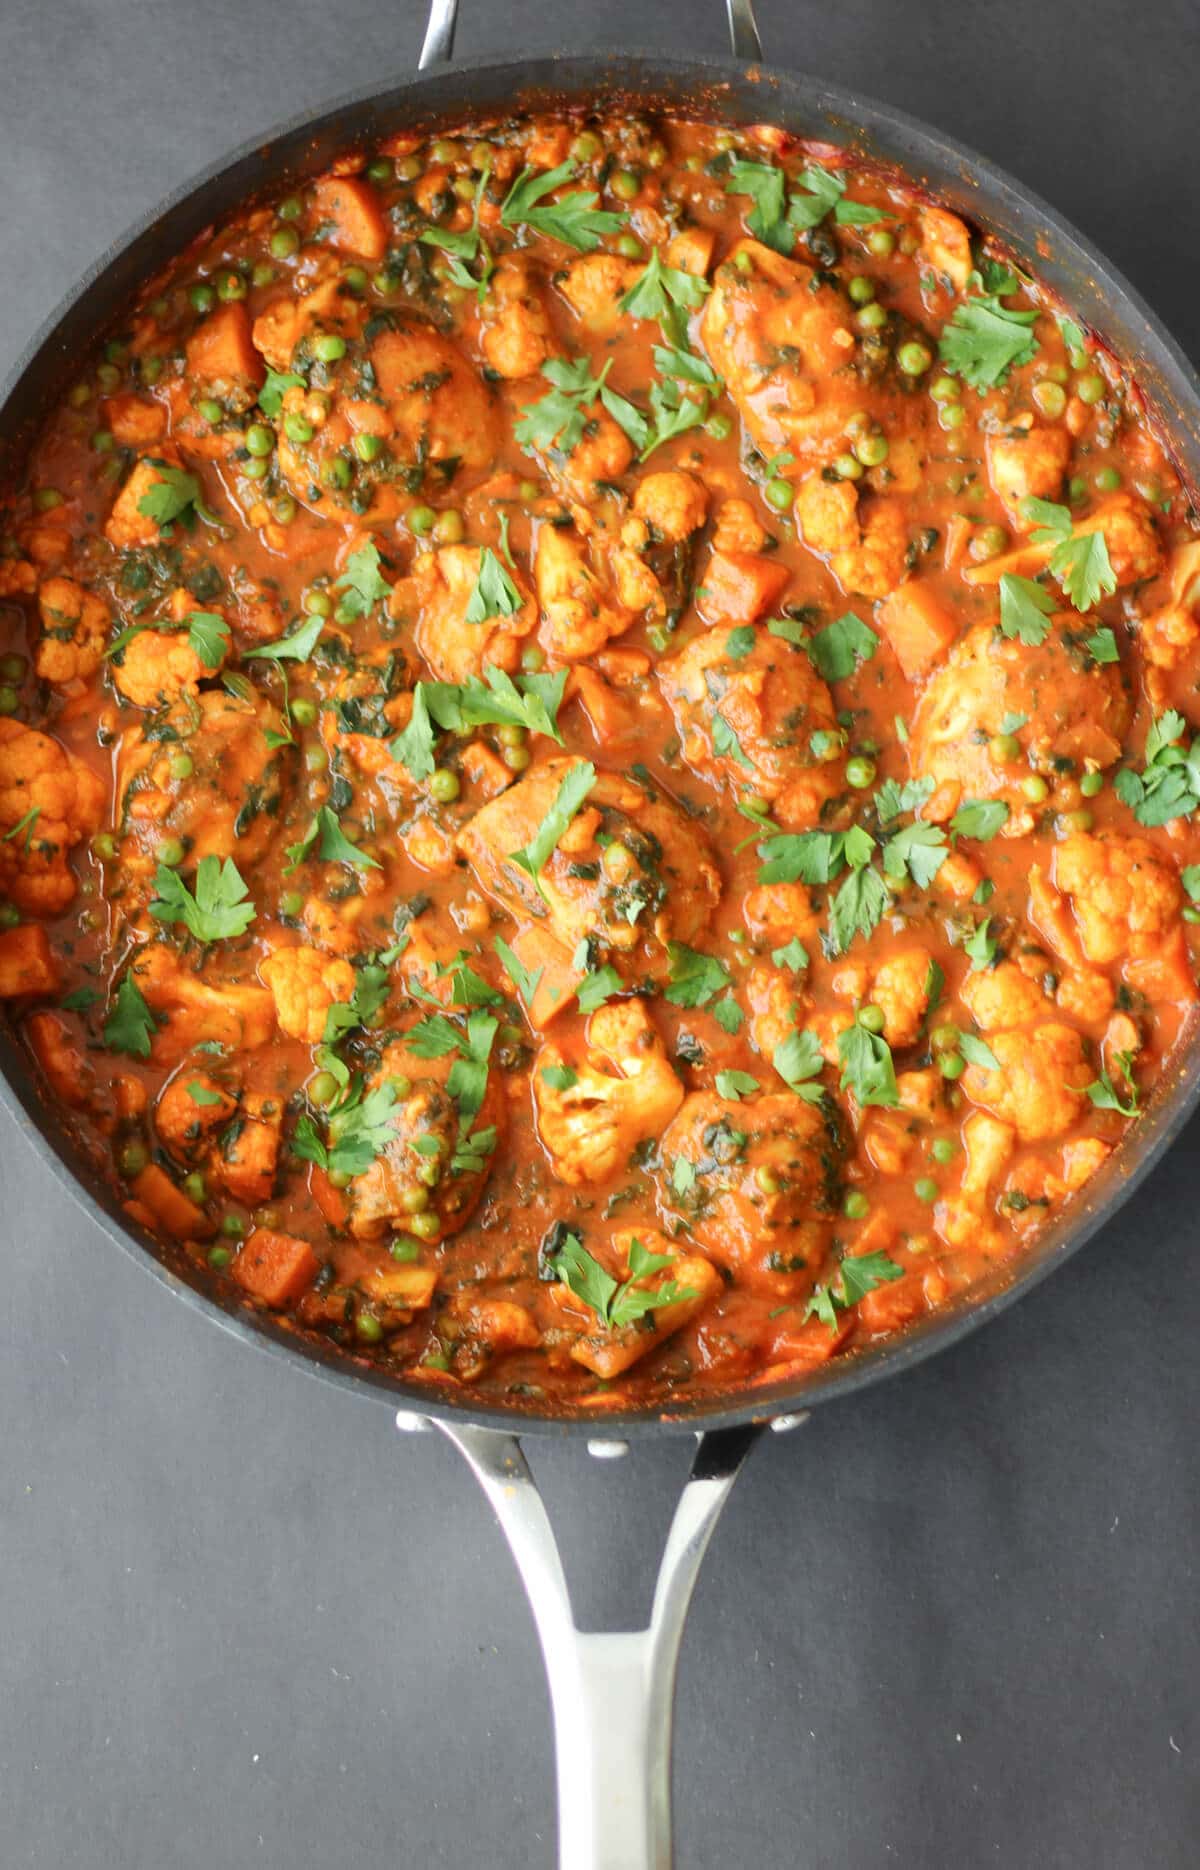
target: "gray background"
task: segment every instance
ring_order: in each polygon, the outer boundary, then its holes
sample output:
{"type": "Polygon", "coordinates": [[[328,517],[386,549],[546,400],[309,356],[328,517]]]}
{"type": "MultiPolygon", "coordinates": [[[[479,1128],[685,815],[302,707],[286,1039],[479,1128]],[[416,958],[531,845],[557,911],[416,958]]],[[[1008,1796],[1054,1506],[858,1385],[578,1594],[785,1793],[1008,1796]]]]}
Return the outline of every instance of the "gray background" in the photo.
{"type": "MultiPolygon", "coordinates": [[[[548,1709],[529,1619],[505,1551],[469,1476],[439,1438],[398,1439],[386,1411],[260,1359],[180,1308],[80,1220],[10,1126],[0,1130],[4,1244],[0,1380],[0,1865],[48,1870],[303,1870],[328,1865],[547,1866],[553,1826],[548,1709]]],[[[1200,1384],[1194,1125],[1136,1201],[1076,1263],[982,1335],[905,1380],[834,1408],[757,1452],[713,1545],[684,1647],[677,1750],[679,1861],[686,1870],[1002,1866],[1127,1870],[1197,1863],[1196,1431],[1200,1384]]],[[[411,68],[421,35],[414,1],[0,0],[0,370],[82,266],[160,195],[228,145],[322,98],[411,68]]],[[[797,7],[761,0],[767,53],[907,107],[971,141],[1056,202],[1125,269],[1198,356],[1195,0],[876,4],[797,7]]],[[[541,1461],[584,1607],[640,1615],[684,1450],[648,1448],[612,1468],[555,1447],[541,1461]]],[[[716,4],[467,3],[459,49],[466,54],[641,44],[723,50],[716,4]]]]}

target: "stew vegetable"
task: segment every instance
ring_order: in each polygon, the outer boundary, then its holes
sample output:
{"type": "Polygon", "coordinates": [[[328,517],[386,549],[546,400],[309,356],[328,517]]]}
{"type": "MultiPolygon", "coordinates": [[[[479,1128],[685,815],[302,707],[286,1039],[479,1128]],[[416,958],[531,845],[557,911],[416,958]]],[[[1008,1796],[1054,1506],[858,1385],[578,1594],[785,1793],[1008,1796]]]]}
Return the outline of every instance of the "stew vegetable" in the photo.
{"type": "Polygon", "coordinates": [[[942,1306],[1027,1247],[1135,1123],[1193,1016],[1200,893],[1200,540],[1190,502],[1127,374],[1011,258],[898,175],[775,131],[615,116],[511,120],[428,140],[406,133],[212,232],[153,282],[42,429],[24,482],[0,500],[0,986],[65,1124],[163,1246],[289,1323],[431,1383],[602,1411],[794,1376],[942,1306]]]}

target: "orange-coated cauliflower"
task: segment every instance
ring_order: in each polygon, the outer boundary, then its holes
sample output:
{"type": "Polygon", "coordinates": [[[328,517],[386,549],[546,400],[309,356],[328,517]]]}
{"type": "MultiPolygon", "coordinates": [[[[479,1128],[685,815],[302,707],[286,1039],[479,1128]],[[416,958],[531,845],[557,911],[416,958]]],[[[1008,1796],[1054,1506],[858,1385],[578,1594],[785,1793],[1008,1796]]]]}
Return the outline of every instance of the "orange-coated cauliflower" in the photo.
{"type": "Polygon", "coordinates": [[[638,279],[643,269],[638,263],[606,252],[597,252],[573,260],[556,279],[556,284],[577,319],[593,334],[614,332],[621,319],[619,300],[638,279]]]}
{"type": "Polygon", "coordinates": [[[572,1186],[608,1178],[627,1162],[637,1143],[660,1134],[683,1102],[684,1090],[666,1057],[663,1042],[641,1000],[602,1005],[589,1019],[582,1053],[569,1052],[556,1040],[547,1041],[539,1052],[532,1076],[540,1137],[561,1179],[572,1186]]]}
{"type": "Polygon", "coordinates": [[[1177,920],[1184,896],[1174,867],[1145,838],[1106,833],[1072,835],[1056,847],[1052,880],[1070,897],[1084,955],[1092,963],[1105,964],[1127,954],[1144,956],[1177,920]]]}
{"type": "Polygon", "coordinates": [[[935,1222],[939,1234],[950,1246],[970,1246],[985,1252],[994,1251],[1002,1244],[1003,1236],[997,1224],[991,1198],[992,1188],[1013,1153],[1017,1136],[1013,1126],[981,1111],[972,1112],[963,1125],[964,1160],[959,1190],[936,1205],[935,1222]]]}
{"type": "Polygon", "coordinates": [[[860,516],[858,489],[850,481],[826,482],[821,474],[813,474],[803,482],[797,494],[795,508],[797,522],[807,547],[828,557],[830,567],[845,592],[877,599],[885,597],[901,583],[908,566],[909,539],[902,505],[885,497],[872,500],[860,516]]]}
{"type": "Polygon", "coordinates": [[[28,914],[55,915],[67,907],[77,887],[67,860],[71,847],[98,829],[104,804],[104,783],[86,765],[50,737],[6,717],[0,720],[0,895],[28,914]]]}
{"type": "Polygon", "coordinates": [[[707,491],[695,477],[681,470],[653,471],[639,481],[634,493],[633,510],[663,541],[679,544],[704,524],[708,503],[707,491]]]}
{"type": "Polygon", "coordinates": [[[185,694],[195,694],[202,679],[214,673],[193,649],[188,634],[148,629],[136,633],[112,660],[113,681],[120,693],[137,707],[150,710],[176,702],[185,694]]]}
{"type": "Polygon", "coordinates": [[[92,676],[102,661],[110,624],[109,612],[103,601],[69,578],[57,576],[45,580],[39,589],[38,600],[42,631],[36,650],[35,664],[38,677],[54,684],[64,684],[92,676]]]}
{"type": "Polygon", "coordinates": [[[1059,1136],[1080,1118],[1088,1107],[1084,1089],[1096,1076],[1085,1056],[1082,1037],[1076,1029],[1052,1020],[1035,1026],[992,1034],[986,1042],[997,1061],[997,1068],[970,1062],[960,1082],[968,1096],[1002,1121],[1013,1126],[1022,1142],[1038,1142],[1059,1136]]]}
{"type": "Polygon", "coordinates": [[[447,545],[417,557],[410,576],[395,584],[388,607],[393,617],[414,624],[417,646],[437,679],[457,683],[481,674],[488,664],[510,673],[518,667],[522,641],[537,624],[537,608],[519,576],[511,576],[518,601],[510,613],[499,612],[474,622],[467,617],[481,574],[483,556],[479,546],[447,545]]]}
{"type": "Polygon", "coordinates": [[[919,1036],[929,1002],[932,958],[927,949],[917,947],[894,954],[875,971],[870,993],[872,1002],[885,1014],[884,1037],[890,1046],[902,1048],[913,1045],[919,1036]]]}
{"type": "Polygon", "coordinates": [[[260,975],[274,996],[278,1025],[288,1036],[312,1044],[319,1043],[323,1036],[327,1014],[332,1004],[349,1002],[355,989],[355,970],[346,960],[328,955],[315,948],[301,945],[277,950],[260,963],[260,975]]]}
{"type": "Polygon", "coordinates": [[[629,627],[635,613],[621,603],[603,575],[590,564],[586,543],[567,530],[544,524],[539,530],[534,563],[534,579],[542,616],[539,639],[550,655],[559,661],[590,656],[629,627]]]}
{"type": "Polygon", "coordinates": [[[1029,496],[1052,501],[1057,500],[1070,458],[1071,436],[1063,427],[1043,427],[988,435],[986,442],[987,469],[991,486],[1014,522],[1027,529],[1038,523],[1023,516],[1021,504],[1029,496]]]}
{"type": "Polygon", "coordinates": [[[159,1022],[153,1042],[153,1057],[160,1063],[186,1054],[199,1044],[215,1042],[232,1049],[250,1050],[266,1044],[275,1031],[274,996],[261,986],[226,981],[211,985],[190,968],[167,942],[155,941],[137,951],[127,970],[159,1022]]]}
{"type": "Polygon", "coordinates": [[[1029,1025],[1046,1015],[1048,1002],[1041,986],[1012,962],[1002,961],[996,966],[969,973],[959,988],[959,997],[983,1033],[1029,1025]]]}
{"type": "Polygon", "coordinates": [[[500,260],[493,273],[481,309],[480,350],[489,369],[503,379],[518,379],[535,375],[546,361],[558,352],[541,284],[531,274],[525,257],[513,254],[500,260]]]}

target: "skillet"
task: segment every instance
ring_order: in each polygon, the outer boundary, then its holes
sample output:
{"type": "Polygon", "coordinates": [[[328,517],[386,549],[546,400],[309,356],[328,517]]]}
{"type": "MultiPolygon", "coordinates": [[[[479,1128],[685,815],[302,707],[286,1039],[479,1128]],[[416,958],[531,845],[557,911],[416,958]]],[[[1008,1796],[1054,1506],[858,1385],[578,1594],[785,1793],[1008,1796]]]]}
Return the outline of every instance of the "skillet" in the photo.
{"type": "MultiPolygon", "coordinates": [[[[899,1338],[830,1365],[816,1379],[723,1396],[667,1416],[645,1412],[606,1416],[600,1441],[596,1421],[487,1407],[393,1378],[328,1344],[315,1344],[203,1287],[201,1275],[140,1234],[62,1136],[38,1094],[24,1054],[6,1031],[0,1035],[0,1101],[31,1135],[44,1162],[109,1237],[185,1300],[240,1337],[344,1387],[371,1390],[392,1404],[403,1429],[435,1425],[464,1452],[496,1509],[525,1579],[550,1673],[558,1753],[561,1862],[575,1870],[669,1865],[669,1733],[674,1667],[687,1606],[703,1551],[739,1466],[763,1427],[791,1428],[816,1404],[898,1371],[954,1341],[1018,1297],[1077,1249],[1135,1187],[1200,1102],[1200,1057],[1195,1046],[1181,1048],[1143,1119],[1085,1192],[1018,1267],[899,1338]],[[648,1631],[603,1635],[576,1632],[554,1538],[517,1436],[528,1431],[586,1438],[593,1453],[615,1455],[635,1436],[682,1434],[699,1438],[695,1463],[669,1535],[648,1631]]],[[[672,59],[633,53],[444,68],[452,51],[457,0],[435,0],[421,60],[428,75],[404,84],[343,99],[237,152],[179,192],[94,266],[33,342],[0,392],[0,477],[18,474],[31,431],[75,374],[76,360],[120,315],[142,280],[233,207],[319,172],[342,149],[416,124],[434,133],[470,117],[587,101],[664,107],[734,124],[767,121],[892,162],[1007,243],[1133,370],[1152,410],[1167,429],[1185,482],[1200,483],[1200,392],[1180,351],[1131,288],[1050,209],[969,151],[885,107],[758,64],[760,48],[747,0],[728,0],[734,61],[672,59]]]]}

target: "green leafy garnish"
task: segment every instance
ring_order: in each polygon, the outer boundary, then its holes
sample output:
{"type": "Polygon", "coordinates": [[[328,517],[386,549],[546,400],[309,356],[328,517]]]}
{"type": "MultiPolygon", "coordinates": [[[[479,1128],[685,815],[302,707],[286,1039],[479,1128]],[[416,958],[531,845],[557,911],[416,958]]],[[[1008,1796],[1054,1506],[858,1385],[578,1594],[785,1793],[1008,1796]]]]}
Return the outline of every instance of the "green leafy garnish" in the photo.
{"type": "Polygon", "coordinates": [[[184,925],[195,939],[204,943],[241,936],[255,919],[255,904],[248,898],[246,885],[232,859],[228,857],[223,863],[213,854],[200,860],[196,870],[194,896],[187,888],[176,870],[161,864],[157,867],[155,878],[156,895],[149,905],[150,914],[161,921],[184,925]]]}
{"type": "Polygon", "coordinates": [[[803,1317],[816,1316],[833,1331],[839,1329],[837,1311],[847,1310],[879,1285],[893,1281],[903,1276],[904,1269],[895,1262],[882,1249],[863,1255],[851,1255],[843,1259],[836,1275],[826,1284],[817,1286],[807,1302],[803,1317]]]}
{"type": "Polygon", "coordinates": [[[969,799],[960,806],[951,819],[951,830],[958,835],[986,841],[996,836],[1008,820],[1011,808],[1004,801],[969,799]]]}
{"type": "Polygon", "coordinates": [[[481,174],[474,194],[472,223],[469,229],[457,233],[432,227],[423,230],[419,237],[422,242],[436,246],[450,256],[449,275],[454,284],[468,291],[474,291],[480,304],[485,297],[495,268],[490,251],[481,234],[479,223],[481,201],[491,175],[490,166],[486,166],[481,174]],[[477,265],[478,273],[470,270],[477,265]]]}
{"type": "Polygon", "coordinates": [[[505,567],[490,547],[484,546],[480,552],[479,571],[465,610],[465,621],[470,624],[479,624],[494,616],[511,616],[521,607],[521,595],[505,567]]]}
{"type": "Polygon", "coordinates": [[[276,640],[242,652],[242,660],[261,659],[275,661],[307,661],[312,654],[324,628],[325,618],[314,614],[291,633],[276,640]]]}
{"type": "Polygon", "coordinates": [[[926,889],[931,885],[949,853],[944,832],[939,825],[917,821],[898,832],[885,843],[882,855],[884,871],[894,880],[902,880],[908,875],[919,888],[926,889]]]}
{"type": "Polygon", "coordinates": [[[142,1058],[150,1057],[152,1038],[158,1026],[155,1018],[131,974],[127,972],[117,989],[109,1015],[103,1028],[103,1038],[107,1049],[142,1058]]]}
{"type": "Polygon", "coordinates": [[[512,185],[500,211],[501,224],[508,228],[525,225],[544,235],[557,239],[581,252],[592,252],[599,246],[601,236],[619,231],[627,219],[624,214],[602,210],[597,207],[599,196],[592,190],[572,191],[557,201],[545,200],[553,191],[575,178],[577,172],[574,163],[566,162],[551,170],[538,172],[525,167],[512,185]]]}
{"type": "Polygon", "coordinates": [[[395,1080],[389,1078],[368,1092],[359,1081],[345,1090],[340,1099],[331,1107],[328,1118],[328,1147],[321,1139],[312,1118],[305,1114],[297,1122],[292,1144],[293,1153],[302,1159],[313,1161],[324,1170],[352,1177],[365,1173],[395,1135],[393,1122],[398,1095],[395,1080]]]}
{"type": "Polygon", "coordinates": [[[976,1035],[961,1032],[958,1043],[958,1049],[968,1063],[989,1071],[995,1071],[1000,1069],[999,1061],[988,1045],[976,1035]]]}
{"type": "Polygon", "coordinates": [[[797,937],[793,937],[788,943],[771,951],[771,958],[774,965],[787,969],[792,972],[800,972],[809,965],[809,954],[797,937]]]}
{"type": "Polygon", "coordinates": [[[840,1089],[853,1094],[859,1104],[894,1107],[900,1103],[891,1051],[883,1035],[870,1030],[862,1024],[860,1015],[856,1015],[855,1024],[838,1035],[837,1048],[841,1065],[840,1089]]]}
{"type": "Polygon", "coordinates": [[[787,216],[787,176],[773,164],[739,160],[730,164],[725,192],[749,197],[754,205],[746,220],[749,231],[766,244],[782,254],[790,254],[795,244],[795,231],[787,216]]]}
{"type": "Polygon", "coordinates": [[[1120,659],[1118,647],[1114,631],[1105,625],[1084,639],[1085,645],[1094,662],[1100,665],[1118,663],[1120,659]]]}
{"type": "Polygon", "coordinates": [[[553,1090],[564,1091],[571,1089],[578,1083],[578,1073],[566,1066],[551,1065],[540,1068],[540,1078],[553,1090]]]}
{"type": "Polygon", "coordinates": [[[335,586],[342,594],[338,608],[341,616],[350,621],[367,616],[376,602],[388,599],[391,588],[380,573],[381,558],[378,549],[373,543],[367,543],[348,557],[345,570],[337,580],[335,586]]]}
{"type": "Polygon", "coordinates": [[[576,997],[581,1013],[591,1013],[623,989],[624,983],[612,964],[606,964],[598,969],[588,972],[580,982],[576,991],[576,997]]]}
{"type": "Polygon", "coordinates": [[[872,659],[878,650],[879,637],[853,612],[845,614],[810,638],[804,645],[815,669],[826,682],[833,682],[848,679],[862,662],[872,659]]]}
{"type": "Polygon", "coordinates": [[[525,968],[509,944],[500,937],[496,937],[493,944],[495,951],[512,981],[523,1004],[528,1008],[532,1002],[544,972],[544,967],[531,971],[525,968]]]}
{"type": "Polygon", "coordinates": [[[1102,1066],[1097,1080],[1085,1087],[1087,1095],[1095,1108],[1110,1109],[1127,1118],[1135,1116],[1139,1109],[1139,1094],[1133,1075],[1134,1057],[1131,1052],[1123,1051],[1115,1054],[1115,1061],[1128,1089],[1128,1103],[1123,1102],[1107,1070],[1102,1066]]]}
{"type": "Polygon", "coordinates": [[[1159,827],[1174,819],[1190,816],[1200,804],[1200,740],[1193,740],[1189,748],[1177,744],[1187,735],[1188,725],[1181,713],[1171,710],[1153,721],[1145,740],[1143,772],[1139,774],[1131,768],[1120,768],[1114,780],[1114,790],[1121,801],[1132,810],[1139,823],[1149,827],[1159,827]]]}
{"type": "Polygon", "coordinates": [[[258,395],[258,406],[269,419],[274,420],[281,412],[284,393],[291,388],[306,388],[305,377],[293,372],[280,373],[268,367],[266,379],[258,395]]]}
{"type": "Polygon", "coordinates": [[[573,359],[553,358],[542,365],[541,373],[552,385],[551,391],[534,403],[523,406],[520,419],[514,426],[514,436],[521,446],[557,450],[564,454],[571,453],[583,436],[589,408],[600,398],[611,363],[605,365],[598,377],[592,375],[590,358],[573,359]]]}
{"type": "Polygon", "coordinates": [[[231,647],[230,627],[224,617],[217,613],[194,611],[186,618],[189,646],[202,664],[211,672],[220,667],[231,647]]]}
{"type": "Polygon", "coordinates": [[[192,1102],[201,1107],[212,1107],[220,1105],[223,1100],[220,1092],[210,1089],[198,1080],[193,1079],[187,1082],[185,1086],[186,1094],[192,1102]]]}
{"type": "Polygon", "coordinates": [[[796,1030],[775,1046],[772,1055],[772,1065],[791,1091],[808,1103],[820,1103],[824,1095],[821,1085],[813,1081],[819,1078],[825,1063],[820,1046],[814,1034],[807,1030],[796,1030]]]}
{"type": "Polygon", "coordinates": [[[994,965],[1000,953],[999,943],[990,933],[991,917],[987,917],[975,930],[972,935],[963,945],[964,951],[971,959],[973,972],[981,971],[994,965]]]}
{"type": "Polygon", "coordinates": [[[731,984],[731,977],[724,963],[717,958],[672,940],[668,945],[670,979],[665,992],[666,999],[675,1005],[693,1007],[705,1005],[731,984]]]}
{"type": "Polygon", "coordinates": [[[528,874],[541,894],[540,873],[593,787],[597,776],[595,767],[589,762],[581,761],[572,767],[560,783],[553,803],[529,843],[520,850],[508,854],[508,860],[528,874]]]}
{"type": "Polygon", "coordinates": [[[163,535],[169,537],[174,523],[181,520],[185,526],[193,525],[196,513],[208,518],[201,501],[201,483],[196,476],[159,458],[147,457],[148,465],[154,468],[159,478],[140,498],[137,504],[139,513],[153,521],[163,535]]]}
{"type": "Polygon", "coordinates": [[[350,1001],[332,1004],[326,1015],[322,1043],[328,1046],[336,1045],[350,1032],[365,1024],[386,1004],[390,989],[389,973],[385,967],[368,964],[357,969],[354,989],[350,1001]]]}
{"type": "Polygon", "coordinates": [[[427,704],[427,684],[418,681],[413,691],[411,716],[408,724],[390,743],[389,750],[393,758],[406,767],[414,780],[420,781],[430,776],[435,769],[434,748],[436,739],[427,704]]]}
{"type": "Polygon", "coordinates": [[[548,1260],[553,1271],[597,1316],[601,1324],[612,1331],[636,1324],[641,1318],[663,1307],[697,1297],[697,1292],[668,1279],[656,1291],[637,1287],[634,1282],[673,1265],[672,1257],[652,1253],[636,1238],[631,1241],[628,1254],[629,1279],[620,1284],[587,1252],[577,1234],[567,1234],[557,1254],[548,1260]]]}
{"type": "Polygon", "coordinates": [[[710,289],[703,277],[664,265],[660,251],[656,248],[638,279],[621,297],[618,309],[633,318],[658,320],[669,314],[673,307],[686,311],[695,311],[702,304],[710,289]]]}
{"type": "Polygon", "coordinates": [[[1030,496],[1021,502],[1022,516],[1034,526],[1031,536],[1034,543],[1053,546],[1048,567],[1062,587],[1074,609],[1082,613],[1093,607],[1103,595],[1111,595],[1117,587],[1103,530],[1099,528],[1086,532],[1074,532],[1072,514],[1066,506],[1030,496]]]}
{"type": "Polygon", "coordinates": [[[999,587],[1001,633],[1008,638],[1015,638],[1031,646],[1042,644],[1049,629],[1048,619],[1054,610],[1054,602],[1049,593],[1036,581],[1008,573],[1001,575],[999,587]]]}
{"type": "Polygon", "coordinates": [[[1040,348],[1032,332],[1037,316],[1036,310],[1018,311],[1005,307],[996,294],[972,299],[957,305],[939,340],[939,355],[946,370],[962,376],[970,386],[982,390],[994,388],[1005,380],[1011,367],[1030,362],[1040,348]]]}
{"type": "Polygon", "coordinates": [[[748,1073],[734,1069],[725,1069],[716,1073],[715,1084],[719,1096],[726,1100],[737,1101],[744,1095],[751,1095],[760,1089],[759,1081],[748,1073]]]}
{"type": "Polygon", "coordinates": [[[727,994],[711,1006],[712,1015],[723,1030],[732,1035],[736,1034],[744,1023],[745,1015],[739,1003],[731,994],[727,994]]]}

